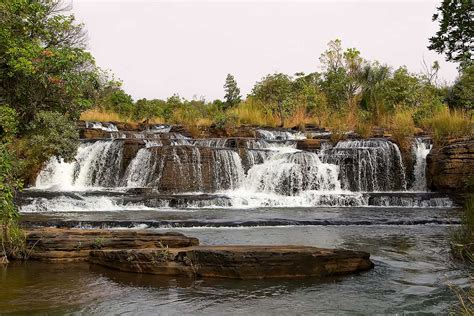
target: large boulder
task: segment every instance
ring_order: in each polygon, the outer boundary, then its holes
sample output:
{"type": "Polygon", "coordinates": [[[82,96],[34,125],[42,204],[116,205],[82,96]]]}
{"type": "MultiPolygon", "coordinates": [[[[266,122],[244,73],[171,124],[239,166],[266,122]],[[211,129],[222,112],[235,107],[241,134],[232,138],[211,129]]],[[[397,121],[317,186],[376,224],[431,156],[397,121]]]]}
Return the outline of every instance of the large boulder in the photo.
{"type": "Polygon", "coordinates": [[[464,139],[453,140],[444,146],[435,146],[427,157],[427,167],[426,171],[428,187],[432,190],[446,193],[451,195],[457,202],[463,202],[467,192],[467,185],[470,179],[474,179],[474,138],[464,139]]]}
{"type": "Polygon", "coordinates": [[[174,249],[162,247],[161,249],[121,250],[112,251],[104,250],[91,251],[90,256],[90,261],[104,266],[130,272],[178,276],[230,278],[239,279],[288,278],[301,277],[323,277],[357,272],[371,269],[374,265],[369,259],[370,255],[366,252],[337,249],[326,249],[304,246],[293,246],[200,246],[181,249],[174,249]]]}

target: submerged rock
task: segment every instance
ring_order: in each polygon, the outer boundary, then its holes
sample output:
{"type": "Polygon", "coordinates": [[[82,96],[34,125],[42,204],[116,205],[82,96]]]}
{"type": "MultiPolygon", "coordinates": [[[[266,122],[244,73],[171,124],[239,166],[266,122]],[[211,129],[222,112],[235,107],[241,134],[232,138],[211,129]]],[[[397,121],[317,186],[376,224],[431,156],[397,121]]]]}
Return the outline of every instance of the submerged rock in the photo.
{"type": "Polygon", "coordinates": [[[162,275],[197,277],[209,277],[243,279],[285,278],[304,277],[324,277],[364,271],[373,268],[373,264],[369,259],[370,255],[365,252],[336,249],[326,249],[304,246],[293,246],[200,246],[181,249],[164,248],[156,249],[124,250],[98,250],[90,252],[90,261],[104,266],[124,271],[162,275]]]}

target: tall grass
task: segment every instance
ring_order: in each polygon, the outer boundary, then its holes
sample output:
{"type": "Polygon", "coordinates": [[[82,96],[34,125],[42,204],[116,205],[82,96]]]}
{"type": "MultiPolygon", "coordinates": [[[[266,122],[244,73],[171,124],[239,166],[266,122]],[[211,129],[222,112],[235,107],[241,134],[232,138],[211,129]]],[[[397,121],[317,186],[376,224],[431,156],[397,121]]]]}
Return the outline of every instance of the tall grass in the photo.
{"type": "MultiPolygon", "coordinates": [[[[142,123],[134,119],[129,118],[125,118],[121,116],[117,113],[111,112],[96,108],[81,113],[80,120],[87,121],[108,122],[136,123],[134,124],[142,123]]],[[[165,120],[160,117],[155,117],[148,122],[151,124],[164,124],[165,120]]]]}
{"type": "Polygon", "coordinates": [[[434,141],[439,144],[445,143],[448,139],[459,138],[465,136],[473,136],[473,123],[467,113],[460,110],[451,110],[445,106],[442,110],[434,114],[433,117],[425,119],[423,122],[424,127],[432,132],[434,141]]]}
{"type": "Polygon", "coordinates": [[[271,115],[265,111],[264,105],[257,101],[250,100],[246,100],[233,109],[230,110],[230,113],[236,117],[238,125],[256,125],[261,126],[276,127],[279,123],[279,117],[271,115]]]}
{"type": "Polygon", "coordinates": [[[461,226],[452,232],[451,244],[451,248],[454,256],[461,259],[474,264],[474,196],[471,195],[465,203],[461,226]]]}
{"type": "Polygon", "coordinates": [[[393,116],[391,123],[391,130],[393,139],[395,140],[402,150],[408,151],[411,147],[411,139],[415,132],[415,124],[413,118],[413,111],[409,110],[397,110],[393,116]]]}
{"type": "Polygon", "coordinates": [[[80,119],[86,121],[110,122],[120,122],[124,121],[122,117],[120,117],[117,113],[109,112],[104,111],[99,109],[93,109],[86,111],[81,114],[80,119]]]}

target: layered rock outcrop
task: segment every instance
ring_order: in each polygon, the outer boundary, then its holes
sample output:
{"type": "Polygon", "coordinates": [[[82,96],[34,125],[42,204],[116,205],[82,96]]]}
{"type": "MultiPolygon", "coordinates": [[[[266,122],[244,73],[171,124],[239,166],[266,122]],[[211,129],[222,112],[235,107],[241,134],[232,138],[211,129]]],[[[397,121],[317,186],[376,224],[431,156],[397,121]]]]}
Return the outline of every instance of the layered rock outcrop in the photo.
{"type": "Polygon", "coordinates": [[[90,251],[100,249],[137,249],[159,247],[187,247],[199,245],[198,239],[178,233],[159,233],[142,230],[115,230],[93,229],[69,229],[47,228],[39,228],[28,231],[26,240],[30,259],[50,261],[75,261],[88,260],[90,251]]]}
{"type": "Polygon", "coordinates": [[[435,146],[427,158],[427,167],[426,174],[428,187],[432,190],[446,193],[451,195],[456,201],[461,202],[464,200],[468,191],[467,185],[469,181],[474,181],[474,138],[453,140],[446,145],[442,146],[435,146]]]}
{"type": "Polygon", "coordinates": [[[209,277],[243,279],[286,278],[303,277],[324,277],[364,271],[372,268],[373,264],[369,259],[369,254],[364,252],[346,250],[330,249],[302,246],[198,246],[181,249],[154,249],[109,251],[105,250],[92,251],[90,255],[90,261],[104,266],[124,271],[162,275],[198,277],[209,277]]]}

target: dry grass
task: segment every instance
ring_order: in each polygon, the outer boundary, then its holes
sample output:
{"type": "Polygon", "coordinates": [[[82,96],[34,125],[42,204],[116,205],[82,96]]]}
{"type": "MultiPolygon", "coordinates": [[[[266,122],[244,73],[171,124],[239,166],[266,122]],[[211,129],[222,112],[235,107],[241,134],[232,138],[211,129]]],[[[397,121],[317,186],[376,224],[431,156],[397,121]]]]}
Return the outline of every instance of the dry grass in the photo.
{"type": "Polygon", "coordinates": [[[284,127],[288,128],[292,128],[296,127],[300,130],[303,131],[306,125],[307,124],[316,122],[316,119],[312,117],[307,114],[307,110],[305,106],[299,106],[295,111],[292,116],[286,119],[285,121],[285,125],[284,127]]]}
{"type": "MultiPolygon", "coordinates": [[[[80,119],[84,121],[110,122],[120,122],[133,124],[137,124],[141,123],[141,122],[128,118],[122,118],[119,114],[102,110],[97,108],[93,109],[81,113],[80,119]]],[[[151,124],[164,124],[165,120],[160,117],[156,117],[148,121],[151,124]]]]}
{"type": "Polygon", "coordinates": [[[391,130],[393,138],[402,150],[408,151],[411,147],[411,139],[415,132],[415,126],[412,114],[414,113],[410,110],[398,110],[393,116],[391,122],[391,130]]]}
{"type": "Polygon", "coordinates": [[[472,121],[468,114],[460,110],[451,110],[445,107],[431,118],[424,120],[423,124],[425,128],[430,130],[433,134],[433,138],[436,143],[444,143],[448,139],[457,138],[465,136],[473,136],[473,132],[474,130],[472,121]]]}
{"type": "Polygon", "coordinates": [[[237,125],[241,125],[245,124],[250,125],[266,126],[275,127],[280,123],[279,117],[270,115],[264,111],[263,105],[256,101],[248,100],[243,102],[229,112],[237,117],[237,125]]]}
{"type": "Polygon", "coordinates": [[[81,113],[80,119],[86,121],[110,122],[124,122],[126,121],[117,114],[118,113],[106,112],[105,111],[98,109],[92,109],[81,113]]]}

